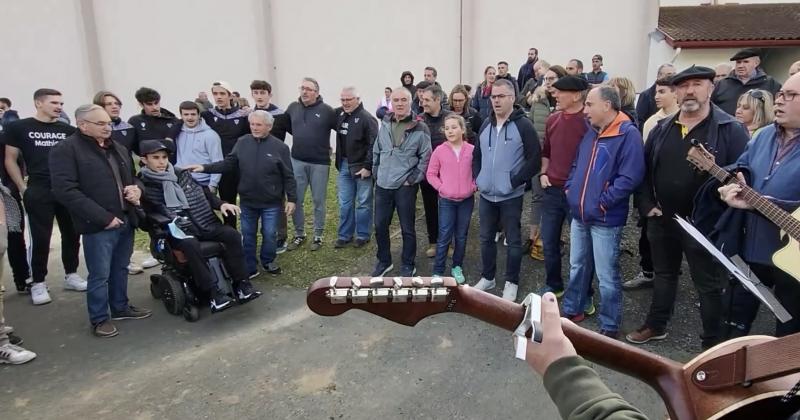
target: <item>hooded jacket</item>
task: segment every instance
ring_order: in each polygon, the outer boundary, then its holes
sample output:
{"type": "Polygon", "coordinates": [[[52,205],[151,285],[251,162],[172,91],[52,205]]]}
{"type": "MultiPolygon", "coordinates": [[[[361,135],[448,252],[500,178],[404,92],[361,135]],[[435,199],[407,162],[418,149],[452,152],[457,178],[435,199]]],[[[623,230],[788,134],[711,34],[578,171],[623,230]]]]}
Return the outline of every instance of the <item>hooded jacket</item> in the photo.
{"type": "Polygon", "coordinates": [[[336,125],[337,137],[335,163],[337,169],[341,170],[342,160],[346,159],[351,176],[362,169],[372,170],[372,149],[378,133],[378,123],[364,107],[362,102],[351,113],[347,113],[341,107],[336,109],[337,121],[336,125]]]}
{"type": "MultiPolygon", "coordinates": [[[[712,152],[718,165],[723,167],[734,163],[743,152],[749,139],[749,135],[744,126],[733,117],[715,105],[711,105],[711,118],[708,129],[708,137],[702,143],[706,149],[712,152]]],[[[636,194],[636,201],[641,215],[645,218],[649,211],[656,207],[661,208],[655,191],[654,182],[660,152],[669,134],[669,129],[680,115],[680,112],[663,119],[657,123],[648,136],[648,140],[644,148],[646,169],[645,176],[636,194]]],[[[660,168],[668,171],[670,168],[660,168]]],[[[692,195],[697,193],[693,190],[692,195]]]]}
{"type": "MultiPolygon", "coordinates": [[[[203,119],[200,119],[198,124],[195,127],[191,128],[182,123],[180,131],[176,138],[175,144],[176,148],[176,167],[181,168],[193,164],[203,164],[216,162],[224,159],[220,137],[216,132],[209,127],[203,119]]],[[[196,173],[192,173],[193,178],[201,185],[215,188],[218,187],[221,175],[217,174],[196,173]]]]}
{"type": "Polygon", "coordinates": [[[217,133],[221,142],[222,152],[225,157],[229,154],[240,137],[250,132],[248,117],[248,112],[242,109],[237,106],[224,110],[217,108],[212,108],[203,112],[201,116],[208,126],[217,133]]]}
{"type": "Polygon", "coordinates": [[[224,202],[215,195],[196,182],[190,172],[176,168],[177,183],[183,191],[189,205],[189,209],[181,210],[170,209],[166,207],[162,182],[148,177],[142,172],[139,176],[145,187],[145,193],[142,201],[144,210],[148,214],[155,213],[172,221],[179,216],[189,217],[195,231],[186,233],[209,234],[222,224],[213,210],[219,210],[224,202]]]}
{"type": "Polygon", "coordinates": [[[164,108],[160,108],[160,116],[153,116],[145,114],[144,111],[129,118],[128,122],[136,131],[137,141],[150,140],[156,139],[161,140],[168,138],[173,140],[175,131],[175,127],[180,121],[173,113],[164,108]]]}
{"type": "Polygon", "coordinates": [[[498,133],[496,116],[494,112],[489,119],[485,120],[480,130],[477,143],[473,155],[473,175],[476,179],[476,183],[482,197],[491,202],[499,202],[519,197],[524,194],[525,184],[539,171],[541,164],[541,150],[539,140],[532,123],[526,118],[523,110],[516,106],[498,133]]]}
{"type": "Polygon", "coordinates": [[[51,151],[52,158],[49,163],[53,197],[69,211],[75,228],[78,233],[85,234],[100,232],[116,217],[135,227],[139,224],[136,209],[123,198],[120,186],[138,185],[142,188],[141,183],[135,178],[128,150],[118,143],[111,141],[107,149],[101,148],[93,138],[84,135],[78,131],[53,147],[51,151]],[[108,158],[115,159],[120,183],[118,183],[108,158]]]}
{"type": "Polygon", "coordinates": [[[625,225],[629,211],[629,198],[642,181],[645,172],[643,145],[640,134],[635,125],[626,114],[619,112],[611,124],[601,132],[590,126],[579,145],[572,171],[565,185],[566,198],[573,216],[584,224],[601,226],[614,227],[625,225]]]}
{"type": "Polygon", "coordinates": [[[241,205],[254,208],[264,208],[281,205],[284,199],[289,202],[296,203],[297,199],[297,189],[290,156],[289,147],[273,136],[269,135],[265,138],[256,138],[251,134],[247,134],[239,139],[230,154],[222,161],[204,165],[204,172],[215,173],[223,173],[237,170],[240,174],[238,188],[241,205]]]}
{"type": "Polygon", "coordinates": [[[297,160],[313,164],[330,165],[330,137],[331,131],[336,129],[337,116],[332,107],[324,103],[322,97],[318,96],[317,100],[313,104],[305,105],[300,99],[290,104],[286,111],[289,123],[287,130],[293,137],[291,152],[291,157],[297,160]]]}
{"type": "Polygon", "coordinates": [[[400,79],[402,87],[406,88],[411,94],[412,99],[415,98],[416,88],[415,84],[414,83],[414,78],[413,74],[409,71],[404,71],[401,75],[400,79]],[[411,77],[411,82],[410,84],[406,84],[403,79],[404,79],[406,75],[411,77]]]}
{"type": "Polygon", "coordinates": [[[373,176],[375,177],[377,186],[384,189],[398,189],[406,183],[410,185],[416,185],[425,178],[427,166],[431,153],[430,135],[427,127],[423,122],[415,120],[410,114],[407,118],[408,125],[398,146],[394,145],[392,130],[392,124],[395,113],[388,113],[381,122],[377,138],[373,147],[373,176]]]}
{"type": "Polygon", "coordinates": [[[731,115],[735,115],[737,104],[740,96],[748,91],[752,89],[761,89],[770,92],[774,96],[777,91],[781,89],[781,84],[765,73],[762,69],[758,68],[754,77],[743,83],[734,73],[716,83],[712,96],[712,102],[721,108],[722,110],[731,115]]]}

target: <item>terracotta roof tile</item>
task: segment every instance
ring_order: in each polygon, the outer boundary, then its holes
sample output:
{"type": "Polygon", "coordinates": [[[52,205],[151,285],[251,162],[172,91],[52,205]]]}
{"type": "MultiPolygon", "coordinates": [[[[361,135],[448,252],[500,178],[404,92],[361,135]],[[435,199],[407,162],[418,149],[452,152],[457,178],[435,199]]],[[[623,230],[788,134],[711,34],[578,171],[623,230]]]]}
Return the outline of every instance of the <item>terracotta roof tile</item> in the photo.
{"type": "Polygon", "coordinates": [[[667,36],[670,44],[679,44],[683,42],[714,41],[754,41],[777,40],[800,40],[800,3],[781,3],[777,4],[740,4],[668,7],[660,7],[658,29],[667,36]]]}

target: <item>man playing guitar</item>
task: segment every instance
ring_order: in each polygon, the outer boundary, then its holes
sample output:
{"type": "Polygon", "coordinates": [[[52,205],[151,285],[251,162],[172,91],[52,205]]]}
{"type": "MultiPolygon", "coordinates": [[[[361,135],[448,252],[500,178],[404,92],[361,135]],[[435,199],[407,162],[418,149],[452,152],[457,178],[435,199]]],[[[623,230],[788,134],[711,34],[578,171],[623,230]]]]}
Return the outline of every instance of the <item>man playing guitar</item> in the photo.
{"type": "MultiPolygon", "coordinates": [[[[765,285],[774,288],[776,298],[794,318],[786,323],[777,323],[775,335],[779,337],[800,332],[800,280],[777,267],[773,261],[775,252],[783,247],[784,235],[776,224],[762,213],[754,210],[743,194],[743,187],[749,184],[752,189],[783,209],[791,212],[800,207],[800,183],[797,178],[800,173],[800,109],[800,73],[789,78],[784,86],[775,96],[775,124],[758,131],[735,165],[743,170],[737,173],[738,182],[732,182],[718,189],[721,198],[732,208],[748,210],[741,226],[726,225],[726,229],[739,229],[743,234],[740,244],[739,254],[750,266],[752,270],[765,285]],[[748,174],[747,181],[742,171],[748,174]]],[[[732,288],[732,299],[729,321],[731,325],[729,338],[748,334],[759,307],[759,301],[739,284],[732,288]]],[[[800,251],[793,237],[791,249],[784,251],[791,255],[792,265],[800,265],[800,251]]]]}

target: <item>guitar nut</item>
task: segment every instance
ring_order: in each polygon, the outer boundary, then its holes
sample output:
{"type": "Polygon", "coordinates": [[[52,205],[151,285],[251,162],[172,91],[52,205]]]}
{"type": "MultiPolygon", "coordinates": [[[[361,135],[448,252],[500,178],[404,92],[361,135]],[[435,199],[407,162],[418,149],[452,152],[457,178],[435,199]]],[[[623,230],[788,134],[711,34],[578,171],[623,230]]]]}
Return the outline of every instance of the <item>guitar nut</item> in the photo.
{"type": "Polygon", "coordinates": [[[695,378],[698,382],[702,382],[706,380],[706,372],[705,372],[701,370],[696,373],[695,378]]]}

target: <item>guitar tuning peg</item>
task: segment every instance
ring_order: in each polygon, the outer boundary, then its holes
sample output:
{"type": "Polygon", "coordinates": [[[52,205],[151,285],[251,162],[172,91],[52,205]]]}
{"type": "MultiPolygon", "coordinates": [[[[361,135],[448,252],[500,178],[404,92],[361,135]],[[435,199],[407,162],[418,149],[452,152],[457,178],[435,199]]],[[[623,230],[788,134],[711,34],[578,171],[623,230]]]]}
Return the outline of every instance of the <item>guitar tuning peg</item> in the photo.
{"type": "Polygon", "coordinates": [[[394,289],[398,289],[402,288],[403,284],[403,282],[401,278],[399,277],[393,277],[393,287],[394,289]]]}
{"type": "Polygon", "coordinates": [[[370,287],[375,288],[382,287],[384,283],[383,278],[379,277],[372,277],[369,282],[370,283],[370,287]]]}
{"type": "Polygon", "coordinates": [[[354,276],[351,280],[352,286],[354,289],[359,289],[361,286],[361,282],[359,278],[355,277],[354,276]]]}
{"type": "Polygon", "coordinates": [[[336,276],[332,276],[334,277],[330,277],[329,283],[329,287],[334,288],[335,288],[338,280],[338,277],[336,276]]]}
{"type": "Polygon", "coordinates": [[[412,278],[412,285],[415,287],[423,287],[424,285],[424,280],[420,277],[417,276],[412,278]]]}

